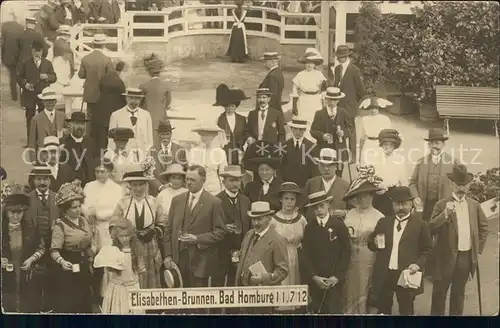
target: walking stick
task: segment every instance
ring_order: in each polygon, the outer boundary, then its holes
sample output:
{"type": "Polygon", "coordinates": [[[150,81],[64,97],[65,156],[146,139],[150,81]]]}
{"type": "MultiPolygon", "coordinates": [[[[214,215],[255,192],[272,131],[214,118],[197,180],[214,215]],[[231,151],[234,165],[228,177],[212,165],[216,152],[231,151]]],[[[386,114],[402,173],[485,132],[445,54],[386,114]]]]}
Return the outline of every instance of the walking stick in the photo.
{"type": "Polygon", "coordinates": [[[476,269],[476,273],[477,277],[476,276],[477,284],[478,293],[479,309],[479,315],[482,316],[482,299],[481,288],[480,271],[479,267],[479,263],[478,261],[476,269]]]}

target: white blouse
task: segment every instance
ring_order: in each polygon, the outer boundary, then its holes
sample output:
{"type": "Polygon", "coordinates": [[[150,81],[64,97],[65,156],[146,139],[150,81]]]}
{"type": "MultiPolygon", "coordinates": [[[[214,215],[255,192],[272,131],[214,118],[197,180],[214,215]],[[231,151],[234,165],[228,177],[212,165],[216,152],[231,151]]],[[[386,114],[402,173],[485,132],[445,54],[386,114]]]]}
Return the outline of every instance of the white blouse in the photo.
{"type": "Polygon", "coordinates": [[[301,71],[297,74],[293,80],[293,91],[291,95],[292,98],[301,96],[305,92],[316,92],[319,94],[321,90],[320,89],[322,84],[326,79],[321,71],[317,70],[318,69],[314,69],[310,71],[305,70],[301,71]]]}
{"type": "Polygon", "coordinates": [[[162,207],[164,213],[168,216],[171,204],[173,197],[174,197],[182,193],[187,192],[186,188],[182,187],[178,189],[174,189],[169,186],[164,189],[158,194],[157,199],[158,204],[162,207]]]}
{"type": "Polygon", "coordinates": [[[104,184],[96,180],[90,182],[85,185],[84,190],[85,199],[82,207],[82,211],[86,217],[95,215],[97,220],[108,220],[112,215],[116,206],[123,195],[123,191],[122,187],[109,178],[104,184]]]}
{"type": "Polygon", "coordinates": [[[387,116],[380,114],[375,115],[369,115],[361,117],[362,121],[362,125],[360,131],[360,140],[365,137],[377,138],[379,134],[383,129],[387,129],[391,128],[391,120],[387,116]]]}
{"type": "Polygon", "coordinates": [[[405,160],[404,155],[400,153],[392,154],[388,156],[384,154],[378,157],[378,160],[374,164],[376,175],[383,179],[382,186],[386,188],[396,186],[409,186],[409,177],[407,174],[405,167],[405,160]]]}

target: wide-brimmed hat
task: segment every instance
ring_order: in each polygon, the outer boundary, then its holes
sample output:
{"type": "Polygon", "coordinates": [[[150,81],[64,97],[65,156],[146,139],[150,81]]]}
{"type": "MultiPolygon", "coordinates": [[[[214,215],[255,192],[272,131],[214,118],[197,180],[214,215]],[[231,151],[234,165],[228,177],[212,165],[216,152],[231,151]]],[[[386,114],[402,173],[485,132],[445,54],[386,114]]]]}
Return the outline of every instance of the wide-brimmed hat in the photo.
{"type": "Polygon", "coordinates": [[[175,128],[176,127],[172,127],[170,120],[161,120],[160,122],[159,120],[158,128],[155,130],[160,133],[165,132],[172,132],[175,128]]]}
{"type": "Polygon", "coordinates": [[[335,164],[340,162],[337,158],[337,152],[335,149],[329,148],[322,148],[320,151],[319,156],[314,158],[316,162],[324,164],[335,164]]]}
{"type": "Polygon", "coordinates": [[[61,205],[74,200],[84,200],[84,193],[81,184],[80,180],[75,180],[68,183],[64,183],[59,189],[55,197],[56,205],[61,205]]]}
{"type": "Polygon", "coordinates": [[[327,88],[325,93],[324,96],[326,98],[335,100],[339,100],[345,97],[345,93],[341,92],[341,91],[339,88],[335,87],[330,87],[328,88],[327,88]]]}
{"type": "Polygon", "coordinates": [[[347,57],[351,54],[351,49],[346,45],[339,45],[336,50],[335,52],[335,56],[338,58],[347,57]]]}
{"type": "Polygon", "coordinates": [[[106,35],[102,34],[95,34],[93,38],[93,44],[106,44],[107,42],[107,40],[106,35]]]}
{"type": "Polygon", "coordinates": [[[165,284],[168,288],[181,288],[183,287],[183,283],[182,276],[179,269],[177,265],[174,265],[173,269],[166,269],[163,273],[163,277],[165,284]]]}
{"type": "Polygon", "coordinates": [[[365,166],[359,166],[357,169],[359,176],[357,179],[353,180],[349,186],[348,190],[343,198],[344,201],[353,198],[358,195],[364,193],[373,193],[384,189],[379,186],[382,181],[381,178],[375,175],[375,169],[373,165],[367,165],[365,166]]]}
{"type": "Polygon", "coordinates": [[[256,94],[257,96],[264,95],[270,96],[274,94],[273,93],[269,88],[259,88],[256,90],[256,94]]]}
{"type": "Polygon", "coordinates": [[[423,139],[426,141],[445,141],[449,139],[444,130],[439,128],[430,128],[428,132],[428,137],[423,139]]]}
{"type": "Polygon", "coordinates": [[[56,32],[59,34],[71,35],[71,27],[67,25],[60,25],[56,32]]]}
{"type": "Polygon", "coordinates": [[[41,163],[35,163],[29,175],[32,176],[52,176],[52,172],[49,167],[45,164],[41,163]]]}
{"type": "MultiPolygon", "coordinates": [[[[93,264],[94,268],[101,268],[108,267],[116,270],[120,270],[120,271],[124,270],[125,260],[125,253],[121,251],[118,247],[114,246],[109,246],[105,247],[102,247],[97,254],[94,259],[94,263],[93,264]]],[[[111,225],[111,221],[109,228],[116,225],[111,225]]],[[[113,223],[118,222],[112,219],[113,223]]],[[[123,221],[130,221],[128,220],[122,220],[123,221]]]]}
{"type": "Polygon", "coordinates": [[[305,205],[305,207],[309,207],[313,206],[329,201],[334,197],[332,196],[328,196],[324,190],[320,190],[322,191],[315,192],[308,195],[308,204],[305,205]]]}
{"type": "Polygon", "coordinates": [[[200,133],[201,132],[205,132],[218,133],[223,131],[222,129],[215,124],[215,122],[211,122],[203,121],[204,122],[200,122],[197,126],[192,129],[192,132],[200,133]]]}
{"type": "Polygon", "coordinates": [[[305,52],[298,60],[298,62],[303,64],[308,62],[312,62],[316,65],[321,65],[324,61],[321,55],[317,49],[315,48],[307,48],[305,52]]]}
{"type": "Polygon", "coordinates": [[[458,164],[453,167],[452,173],[447,173],[447,177],[452,181],[458,185],[466,185],[470,183],[473,180],[474,176],[473,174],[468,172],[466,166],[462,164],[458,164]]]}
{"type": "Polygon", "coordinates": [[[90,121],[86,118],[86,114],[84,112],[76,111],[74,112],[72,112],[70,118],[67,118],[66,121],[69,122],[86,122],[90,121]]]}
{"type": "Polygon", "coordinates": [[[251,203],[251,209],[247,212],[248,216],[252,218],[261,217],[266,215],[270,215],[276,212],[273,210],[271,210],[269,202],[259,201],[251,203]]]}
{"type": "Polygon", "coordinates": [[[415,197],[411,195],[410,189],[406,186],[397,186],[389,189],[386,193],[387,196],[394,202],[403,202],[413,200],[415,197]]]}
{"type": "Polygon", "coordinates": [[[7,174],[6,170],[2,167],[0,167],[0,179],[2,180],[6,180],[7,178],[7,174]]]}
{"type": "Polygon", "coordinates": [[[261,58],[261,60],[278,60],[282,57],[277,53],[279,52],[265,52],[261,58]]]}
{"type": "Polygon", "coordinates": [[[228,165],[223,168],[222,172],[219,173],[219,176],[223,177],[227,177],[240,178],[244,176],[244,173],[240,165],[228,165]]]}
{"type": "Polygon", "coordinates": [[[231,89],[225,84],[220,84],[216,89],[216,100],[213,106],[226,106],[240,102],[244,100],[251,99],[246,96],[243,90],[237,89],[231,89]]]}
{"type": "Polygon", "coordinates": [[[147,176],[145,171],[141,170],[133,170],[135,171],[130,171],[125,173],[123,176],[121,181],[123,182],[142,181],[148,181],[155,180],[148,176],[147,176]]]}
{"type": "Polygon", "coordinates": [[[271,167],[272,169],[277,170],[279,167],[281,163],[281,158],[275,156],[270,155],[266,156],[256,157],[244,159],[244,168],[247,170],[252,171],[256,171],[260,165],[265,164],[271,167]]]}
{"type": "Polygon", "coordinates": [[[360,102],[359,109],[362,109],[367,110],[373,108],[380,109],[384,109],[393,105],[394,104],[385,99],[377,97],[369,97],[364,99],[360,102]]]}
{"type": "Polygon", "coordinates": [[[141,89],[137,88],[127,88],[125,93],[122,93],[122,95],[130,97],[136,97],[141,98],[145,97],[144,93],[141,89]]]}
{"type": "Polygon", "coordinates": [[[49,87],[42,89],[42,93],[38,94],[37,97],[41,100],[57,100],[59,97],[56,91],[56,90],[53,89],[49,87]]]}
{"type": "Polygon", "coordinates": [[[400,147],[402,140],[398,131],[394,129],[385,129],[381,130],[378,136],[379,144],[381,147],[384,142],[393,142],[396,149],[400,147]]]}
{"type": "Polygon", "coordinates": [[[186,174],[186,172],[184,170],[182,165],[177,163],[173,163],[169,165],[168,166],[165,171],[159,174],[159,176],[165,179],[167,179],[172,175],[180,175],[185,176],[186,174]]]}
{"type": "Polygon", "coordinates": [[[156,73],[160,72],[164,70],[165,66],[164,62],[154,53],[151,53],[151,54],[145,57],[144,58],[143,62],[145,67],[148,72],[152,73],[156,73]]]}
{"type": "Polygon", "coordinates": [[[1,193],[2,197],[2,206],[7,207],[19,206],[25,209],[29,206],[30,202],[30,198],[27,192],[27,186],[22,185],[14,183],[7,183],[2,185],[2,189],[1,193]]]}
{"type": "Polygon", "coordinates": [[[282,183],[278,192],[277,191],[277,195],[281,198],[283,194],[287,192],[296,194],[296,206],[299,207],[303,206],[303,205],[308,202],[304,194],[304,190],[299,187],[296,183],[292,182],[285,182],[283,183],[282,183]]]}
{"type": "Polygon", "coordinates": [[[288,126],[299,129],[307,129],[308,122],[306,118],[297,116],[293,116],[291,121],[289,123],[288,121],[288,126]]]}
{"type": "Polygon", "coordinates": [[[135,134],[133,130],[129,128],[122,127],[118,127],[110,130],[109,130],[108,134],[109,138],[110,138],[114,140],[127,140],[131,139],[135,137],[135,134]]]}
{"type": "Polygon", "coordinates": [[[49,151],[50,150],[56,150],[60,149],[61,145],[59,140],[60,139],[55,136],[48,136],[44,138],[44,143],[43,150],[49,151]]]}

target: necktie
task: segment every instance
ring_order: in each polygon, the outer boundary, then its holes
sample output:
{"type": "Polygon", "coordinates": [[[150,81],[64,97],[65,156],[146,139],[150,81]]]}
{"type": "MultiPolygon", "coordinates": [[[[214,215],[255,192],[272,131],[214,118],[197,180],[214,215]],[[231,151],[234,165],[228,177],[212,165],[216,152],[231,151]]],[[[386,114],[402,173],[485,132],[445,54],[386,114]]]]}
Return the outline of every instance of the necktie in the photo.
{"type": "Polygon", "coordinates": [[[37,68],[41,67],[40,66],[41,61],[40,60],[36,60],[36,62],[35,63],[37,68]]]}
{"type": "Polygon", "coordinates": [[[237,197],[232,197],[228,195],[227,195],[233,205],[236,205],[236,201],[237,197]]]}
{"type": "Polygon", "coordinates": [[[41,194],[39,195],[40,199],[41,202],[44,207],[47,205],[47,198],[46,194],[41,194]]]}
{"type": "Polygon", "coordinates": [[[324,222],[321,220],[319,223],[320,227],[324,227],[324,222]]]}
{"type": "Polygon", "coordinates": [[[130,119],[132,126],[135,126],[137,122],[137,117],[135,117],[135,112],[130,112],[132,116],[131,115],[130,119]]]}
{"type": "Polygon", "coordinates": [[[51,111],[49,114],[49,118],[51,122],[53,122],[54,116],[54,115],[51,111]]]}
{"type": "Polygon", "coordinates": [[[263,182],[263,185],[262,190],[264,195],[266,195],[268,193],[269,189],[270,186],[268,182],[263,182]]]}
{"type": "Polygon", "coordinates": [[[299,141],[297,139],[295,146],[295,148],[298,152],[300,149],[299,141]]]}
{"type": "Polygon", "coordinates": [[[190,201],[188,205],[188,206],[191,212],[193,209],[193,208],[195,197],[194,195],[191,195],[190,201]]]}
{"type": "Polygon", "coordinates": [[[259,111],[261,112],[260,115],[262,120],[264,120],[265,119],[266,111],[264,110],[259,111]]]}
{"type": "Polygon", "coordinates": [[[398,232],[400,232],[402,228],[401,224],[409,219],[407,218],[405,219],[401,219],[403,220],[395,219],[399,222],[398,223],[396,228],[398,232]]]}
{"type": "Polygon", "coordinates": [[[258,241],[260,239],[260,235],[256,233],[255,233],[252,243],[252,247],[255,246],[255,245],[258,241]]]}

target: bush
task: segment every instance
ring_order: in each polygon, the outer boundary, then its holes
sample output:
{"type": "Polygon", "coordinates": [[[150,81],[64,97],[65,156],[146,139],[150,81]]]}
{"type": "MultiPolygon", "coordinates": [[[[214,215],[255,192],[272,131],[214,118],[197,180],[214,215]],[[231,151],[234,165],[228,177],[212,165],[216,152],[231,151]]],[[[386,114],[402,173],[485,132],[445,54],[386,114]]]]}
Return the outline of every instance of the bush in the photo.
{"type": "MultiPolygon", "coordinates": [[[[491,199],[499,197],[500,175],[500,168],[493,168],[486,171],[486,173],[480,173],[475,176],[472,182],[469,187],[469,196],[477,201],[481,203],[491,199]]],[[[490,210],[494,211],[496,208],[490,210]]]]}

